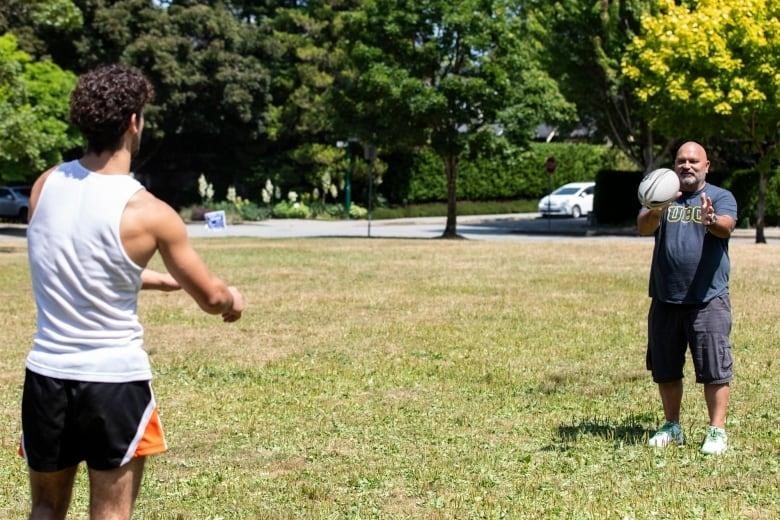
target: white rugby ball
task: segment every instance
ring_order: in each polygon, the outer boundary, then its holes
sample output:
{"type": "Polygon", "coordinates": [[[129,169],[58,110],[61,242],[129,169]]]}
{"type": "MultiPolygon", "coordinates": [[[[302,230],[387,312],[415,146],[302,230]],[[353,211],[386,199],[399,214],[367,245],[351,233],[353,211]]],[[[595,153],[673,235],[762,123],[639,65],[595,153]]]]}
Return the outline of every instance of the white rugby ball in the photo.
{"type": "Polygon", "coordinates": [[[680,185],[678,176],[673,170],[666,168],[660,168],[650,172],[640,181],[638,189],[638,198],[641,205],[647,208],[653,209],[666,205],[675,198],[680,190],[680,185]]]}

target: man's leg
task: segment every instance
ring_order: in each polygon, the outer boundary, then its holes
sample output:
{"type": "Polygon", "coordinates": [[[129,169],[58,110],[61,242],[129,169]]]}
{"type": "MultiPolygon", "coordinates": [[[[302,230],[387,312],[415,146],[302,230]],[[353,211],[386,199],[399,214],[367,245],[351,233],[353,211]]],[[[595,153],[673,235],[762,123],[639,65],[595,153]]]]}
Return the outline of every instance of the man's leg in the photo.
{"type": "Polygon", "coordinates": [[[139,490],[143,473],[145,458],[137,457],[117,469],[102,471],[89,469],[90,491],[90,519],[95,520],[130,520],[139,490]]]}
{"type": "Polygon", "coordinates": [[[52,472],[40,472],[29,470],[29,476],[31,491],[31,499],[32,507],[29,520],[58,520],[65,519],[70,503],[76,473],[78,466],[73,466],[63,470],[52,472]]]}
{"type": "Polygon", "coordinates": [[[683,384],[682,379],[676,381],[664,383],[659,383],[658,386],[663,408],[666,421],[680,423],[680,412],[683,395],[683,384]]]}
{"type": "Polygon", "coordinates": [[[704,384],[704,394],[709,416],[709,425],[720,428],[725,428],[726,413],[730,395],[730,387],[728,383],[723,384],[704,384]]]}
{"type": "Polygon", "coordinates": [[[665,422],[660,429],[656,431],[654,435],[648,439],[648,445],[657,448],[662,448],[672,445],[680,446],[685,444],[685,436],[679,423],[681,406],[683,391],[683,384],[682,379],[670,382],[658,383],[659,392],[661,399],[665,418],[665,422]]]}
{"type": "Polygon", "coordinates": [[[683,323],[686,313],[677,305],[665,304],[653,298],[648,315],[648,343],[646,355],[646,366],[652,373],[653,379],[657,382],[666,422],[679,423],[681,406],[683,395],[683,369],[688,340],[685,335],[683,323]]]}

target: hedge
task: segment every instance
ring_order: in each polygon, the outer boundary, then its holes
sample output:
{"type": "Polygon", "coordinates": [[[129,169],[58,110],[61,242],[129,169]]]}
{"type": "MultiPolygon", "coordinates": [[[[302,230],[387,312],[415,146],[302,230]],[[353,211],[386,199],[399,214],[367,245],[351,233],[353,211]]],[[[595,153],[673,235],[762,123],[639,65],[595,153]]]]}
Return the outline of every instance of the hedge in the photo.
{"type": "MultiPolygon", "coordinates": [[[[533,143],[528,150],[516,150],[505,152],[502,156],[460,161],[457,183],[457,195],[459,200],[474,200],[536,199],[543,196],[553,188],[568,182],[594,180],[598,170],[613,168],[617,161],[617,153],[607,146],[569,143],[533,143]],[[556,172],[550,177],[544,168],[547,157],[555,156],[558,166],[556,172]]],[[[423,150],[408,161],[395,161],[396,167],[391,167],[386,174],[382,187],[382,195],[391,203],[407,203],[438,202],[446,200],[446,182],[442,160],[430,150],[423,150]]]]}

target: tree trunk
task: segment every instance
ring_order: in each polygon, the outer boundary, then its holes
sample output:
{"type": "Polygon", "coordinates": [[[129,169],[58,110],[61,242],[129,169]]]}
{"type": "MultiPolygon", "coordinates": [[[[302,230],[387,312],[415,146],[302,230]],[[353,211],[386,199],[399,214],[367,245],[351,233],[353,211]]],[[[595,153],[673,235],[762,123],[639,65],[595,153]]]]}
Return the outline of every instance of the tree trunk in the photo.
{"type": "MultiPolygon", "coordinates": [[[[764,166],[764,161],[760,161],[757,169],[759,174],[758,192],[756,208],[756,243],[767,243],[764,231],[765,224],[764,221],[766,206],[766,197],[768,186],[766,168],[764,166]]],[[[766,167],[770,166],[767,162],[766,167]]]]}
{"type": "Polygon", "coordinates": [[[450,155],[443,157],[444,161],[447,185],[447,215],[445,228],[442,237],[445,238],[456,238],[457,236],[456,186],[456,182],[458,170],[458,156],[450,155]]]}
{"type": "Polygon", "coordinates": [[[658,145],[655,141],[652,125],[648,123],[643,123],[642,128],[641,140],[642,144],[641,152],[642,156],[644,171],[648,172],[657,168],[667,161],[675,141],[671,139],[666,139],[662,148],[658,150],[658,145]]]}

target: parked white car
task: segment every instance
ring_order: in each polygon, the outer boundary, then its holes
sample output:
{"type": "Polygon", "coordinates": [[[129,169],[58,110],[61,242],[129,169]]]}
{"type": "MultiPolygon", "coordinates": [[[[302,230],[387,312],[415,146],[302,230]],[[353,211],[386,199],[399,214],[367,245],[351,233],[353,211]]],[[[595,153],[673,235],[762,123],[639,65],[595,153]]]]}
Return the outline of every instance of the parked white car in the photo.
{"type": "Polygon", "coordinates": [[[563,185],[541,199],[538,205],[538,209],[542,216],[551,216],[555,215],[568,216],[575,218],[586,216],[592,212],[595,186],[595,182],[574,182],[563,185]]]}

